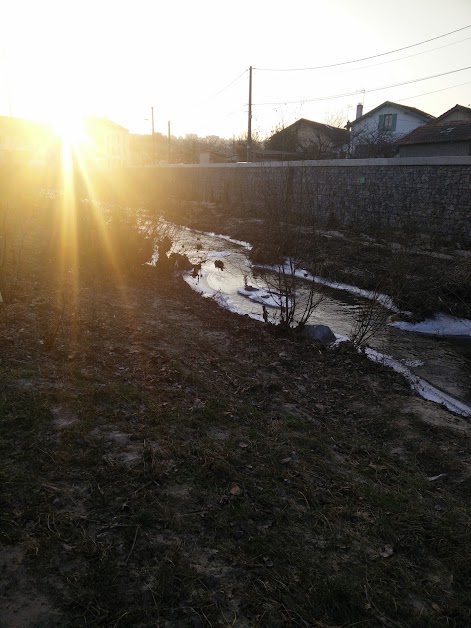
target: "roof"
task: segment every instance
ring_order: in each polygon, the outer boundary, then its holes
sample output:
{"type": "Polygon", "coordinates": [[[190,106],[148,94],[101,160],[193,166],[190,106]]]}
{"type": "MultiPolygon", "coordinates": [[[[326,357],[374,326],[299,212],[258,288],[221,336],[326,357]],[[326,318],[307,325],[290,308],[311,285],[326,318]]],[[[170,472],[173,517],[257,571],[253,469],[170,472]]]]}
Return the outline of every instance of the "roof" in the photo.
{"type": "Polygon", "coordinates": [[[463,105],[456,104],[456,105],[447,111],[436,118],[435,123],[440,123],[441,120],[450,114],[454,112],[458,112],[464,115],[464,119],[470,119],[471,121],[471,108],[462,106],[463,105]]]}
{"type": "Polygon", "coordinates": [[[122,132],[129,133],[128,129],[104,117],[98,117],[90,116],[85,118],[85,125],[89,127],[99,128],[103,129],[107,128],[111,130],[122,132]]]}
{"type": "Polygon", "coordinates": [[[396,141],[395,144],[400,145],[425,144],[434,143],[471,141],[471,120],[469,121],[455,121],[444,124],[439,124],[435,122],[418,127],[406,136],[396,141]]]}
{"type": "Polygon", "coordinates": [[[350,122],[350,127],[357,123],[367,118],[375,113],[381,109],[385,107],[389,107],[393,106],[403,110],[416,116],[426,121],[430,121],[435,119],[435,117],[423,111],[416,108],[392,102],[393,101],[385,101],[385,102],[356,119],[350,122]]]}
{"type": "Polygon", "coordinates": [[[289,126],[274,134],[275,136],[292,130],[296,127],[300,127],[302,125],[308,126],[319,131],[321,131],[327,135],[333,144],[342,144],[348,142],[349,138],[349,132],[344,129],[321,123],[303,118],[301,118],[289,126]]]}

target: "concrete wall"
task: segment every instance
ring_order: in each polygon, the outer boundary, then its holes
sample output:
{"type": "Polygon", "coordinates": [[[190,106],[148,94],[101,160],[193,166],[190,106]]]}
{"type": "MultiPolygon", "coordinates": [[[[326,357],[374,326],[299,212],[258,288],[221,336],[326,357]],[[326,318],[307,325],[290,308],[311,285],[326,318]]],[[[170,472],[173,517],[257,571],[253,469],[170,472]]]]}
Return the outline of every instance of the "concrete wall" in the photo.
{"type": "Polygon", "coordinates": [[[286,212],[297,209],[308,212],[320,222],[356,226],[363,229],[402,229],[441,235],[465,243],[471,243],[471,157],[423,157],[411,158],[254,163],[164,166],[157,171],[177,198],[217,202],[223,206],[229,204],[242,206],[255,212],[286,212]]]}

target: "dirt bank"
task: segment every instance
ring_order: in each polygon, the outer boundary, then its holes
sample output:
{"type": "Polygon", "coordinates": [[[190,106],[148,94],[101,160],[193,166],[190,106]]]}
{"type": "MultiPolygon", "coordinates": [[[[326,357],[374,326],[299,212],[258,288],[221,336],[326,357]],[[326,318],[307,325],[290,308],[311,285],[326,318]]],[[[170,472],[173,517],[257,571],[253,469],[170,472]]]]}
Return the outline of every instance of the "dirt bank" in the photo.
{"type": "Polygon", "coordinates": [[[413,395],[404,380],[346,347],[328,350],[305,341],[276,337],[270,328],[221,309],[192,292],[183,282],[162,280],[147,267],[126,280],[78,284],[59,291],[44,277],[23,281],[14,298],[0,307],[0,471],[1,475],[0,560],[0,626],[354,626],[467,626],[471,623],[469,423],[413,395]]]}

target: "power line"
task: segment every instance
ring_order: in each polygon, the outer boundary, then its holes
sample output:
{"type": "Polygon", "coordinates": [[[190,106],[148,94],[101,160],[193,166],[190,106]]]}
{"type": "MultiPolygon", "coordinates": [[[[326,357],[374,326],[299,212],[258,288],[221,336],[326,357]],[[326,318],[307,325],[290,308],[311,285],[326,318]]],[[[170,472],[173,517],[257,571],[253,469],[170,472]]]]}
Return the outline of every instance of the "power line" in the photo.
{"type": "Polygon", "coordinates": [[[223,92],[242,77],[248,70],[246,68],[244,71],[228,84],[223,88],[212,96],[208,98],[207,102],[211,100],[223,92]]]}
{"type": "Polygon", "coordinates": [[[338,63],[312,67],[294,68],[253,68],[259,71],[276,72],[286,72],[305,71],[322,69],[336,67],[360,62],[384,56],[398,52],[431,42],[461,31],[471,28],[471,24],[466,26],[449,32],[417,43],[386,52],[362,58],[342,62],[338,63]]]}
{"type": "MultiPolygon", "coordinates": [[[[460,72],[471,69],[471,65],[466,67],[443,73],[403,82],[375,88],[362,90],[366,93],[369,93],[411,84],[460,72]]],[[[358,90],[352,92],[329,96],[319,97],[311,99],[304,99],[293,101],[284,101],[261,103],[253,103],[254,106],[276,105],[287,104],[300,104],[310,102],[314,102],[326,100],[331,100],[345,97],[352,96],[358,93],[358,90]]]]}
{"type": "Polygon", "coordinates": [[[400,61],[432,52],[461,43],[462,43],[471,39],[471,37],[468,37],[461,40],[447,44],[428,50],[415,53],[398,58],[371,64],[367,66],[361,66],[357,68],[350,68],[348,71],[362,70],[383,65],[400,61]]]}
{"type": "Polygon", "coordinates": [[[240,74],[224,87],[217,92],[211,96],[204,100],[187,102],[186,105],[190,105],[194,109],[201,108],[207,105],[208,103],[226,90],[239,80],[243,76],[248,72],[248,69],[244,69],[240,74]]]}
{"type": "Polygon", "coordinates": [[[463,83],[443,88],[429,92],[425,93],[400,99],[395,99],[395,102],[401,102],[405,100],[409,100],[415,98],[420,98],[420,97],[444,91],[450,90],[454,88],[459,87],[470,84],[471,82],[469,81],[464,83],[463,83]]]}

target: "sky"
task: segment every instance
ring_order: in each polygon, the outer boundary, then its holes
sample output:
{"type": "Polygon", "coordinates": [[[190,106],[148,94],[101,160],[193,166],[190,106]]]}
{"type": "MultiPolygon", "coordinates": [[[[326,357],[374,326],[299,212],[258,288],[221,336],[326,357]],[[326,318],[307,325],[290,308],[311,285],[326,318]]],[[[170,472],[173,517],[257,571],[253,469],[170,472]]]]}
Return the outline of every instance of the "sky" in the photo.
{"type": "Polygon", "coordinates": [[[253,132],[265,137],[278,128],[289,125],[301,117],[331,124],[354,119],[357,102],[364,103],[364,113],[388,100],[420,109],[436,117],[456,104],[471,106],[471,0],[329,0],[291,0],[188,1],[132,0],[3,0],[0,27],[0,115],[46,120],[71,119],[82,114],[104,116],[136,133],[150,133],[153,106],[155,131],[167,134],[169,120],[173,136],[192,134],[237,138],[247,132],[249,79],[248,67],[252,66],[253,132]],[[328,65],[335,67],[291,71],[296,68],[315,68],[328,65]]]}

